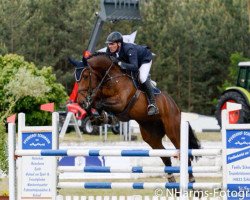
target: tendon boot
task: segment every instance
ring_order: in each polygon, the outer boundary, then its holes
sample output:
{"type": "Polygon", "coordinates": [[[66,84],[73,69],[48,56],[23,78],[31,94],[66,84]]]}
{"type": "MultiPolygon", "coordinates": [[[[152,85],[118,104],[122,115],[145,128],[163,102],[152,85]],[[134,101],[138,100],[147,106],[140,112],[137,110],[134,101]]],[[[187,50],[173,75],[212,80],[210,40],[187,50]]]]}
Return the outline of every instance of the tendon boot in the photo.
{"type": "Polygon", "coordinates": [[[150,79],[147,79],[142,85],[143,89],[146,94],[147,98],[148,96],[149,104],[147,110],[148,108],[148,115],[154,115],[159,113],[159,111],[156,104],[155,97],[154,95],[152,86],[150,82],[150,79]]]}

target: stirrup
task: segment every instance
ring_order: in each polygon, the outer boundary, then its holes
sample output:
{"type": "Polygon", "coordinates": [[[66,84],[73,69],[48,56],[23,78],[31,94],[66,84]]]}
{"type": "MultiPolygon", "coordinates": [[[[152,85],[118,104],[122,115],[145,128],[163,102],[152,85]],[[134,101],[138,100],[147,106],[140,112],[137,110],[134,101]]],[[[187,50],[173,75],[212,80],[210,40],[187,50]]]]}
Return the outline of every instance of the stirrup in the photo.
{"type": "Polygon", "coordinates": [[[155,106],[157,105],[151,104],[147,106],[149,107],[147,108],[148,110],[148,115],[154,115],[159,113],[159,111],[157,107],[155,106]]]}

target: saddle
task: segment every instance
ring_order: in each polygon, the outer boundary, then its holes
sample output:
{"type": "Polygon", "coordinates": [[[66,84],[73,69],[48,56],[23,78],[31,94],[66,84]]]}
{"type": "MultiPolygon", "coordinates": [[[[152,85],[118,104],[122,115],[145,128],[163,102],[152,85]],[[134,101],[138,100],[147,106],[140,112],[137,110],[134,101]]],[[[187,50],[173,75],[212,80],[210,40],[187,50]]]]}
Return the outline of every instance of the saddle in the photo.
{"type": "MultiPolygon", "coordinates": [[[[131,75],[134,86],[138,89],[139,89],[144,92],[142,88],[141,83],[140,83],[138,78],[138,74],[132,73],[131,71],[131,75]]],[[[151,80],[149,76],[150,82],[151,84],[153,89],[154,95],[156,95],[161,94],[161,90],[155,86],[157,85],[155,81],[151,80]]]]}

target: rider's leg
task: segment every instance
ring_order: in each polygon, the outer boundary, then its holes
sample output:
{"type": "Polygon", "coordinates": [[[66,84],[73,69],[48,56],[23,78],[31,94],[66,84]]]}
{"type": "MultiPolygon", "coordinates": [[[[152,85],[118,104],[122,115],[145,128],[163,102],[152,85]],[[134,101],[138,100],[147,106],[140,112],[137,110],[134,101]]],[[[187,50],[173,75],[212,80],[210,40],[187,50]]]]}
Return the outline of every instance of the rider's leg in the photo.
{"type": "Polygon", "coordinates": [[[152,84],[151,86],[150,79],[148,79],[149,72],[152,64],[152,60],[151,62],[140,65],[142,66],[139,69],[139,78],[142,85],[143,89],[147,96],[149,101],[148,110],[148,115],[153,115],[159,113],[156,103],[155,98],[153,91],[152,84]]]}
{"type": "Polygon", "coordinates": [[[147,96],[149,101],[148,110],[148,115],[152,115],[160,113],[159,112],[156,104],[155,97],[154,95],[152,86],[150,82],[150,79],[148,79],[141,85],[143,86],[143,90],[144,90],[147,96]]]}

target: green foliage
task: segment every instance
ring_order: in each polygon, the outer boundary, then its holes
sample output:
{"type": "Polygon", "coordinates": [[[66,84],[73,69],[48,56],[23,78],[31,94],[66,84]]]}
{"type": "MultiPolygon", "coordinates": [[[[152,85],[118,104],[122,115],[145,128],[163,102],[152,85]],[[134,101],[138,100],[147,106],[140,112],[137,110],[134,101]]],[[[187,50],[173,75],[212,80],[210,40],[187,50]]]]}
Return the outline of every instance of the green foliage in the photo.
{"type": "Polygon", "coordinates": [[[0,170],[6,174],[7,174],[8,169],[7,154],[7,148],[6,131],[4,123],[1,120],[0,123],[0,162],[1,160],[0,165],[0,170]]]}
{"type": "Polygon", "coordinates": [[[51,114],[40,110],[40,104],[49,102],[53,102],[57,105],[65,101],[66,94],[63,86],[56,82],[55,74],[53,75],[51,67],[43,67],[41,70],[37,69],[35,65],[24,60],[22,56],[12,54],[8,54],[4,56],[0,56],[0,126],[0,168],[3,172],[7,172],[6,130],[5,127],[6,118],[13,113],[17,113],[22,112],[26,113],[26,125],[42,125],[50,123],[51,119],[51,114]]]}
{"type": "Polygon", "coordinates": [[[57,107],[60,103],[64,103],[66,99],[66,95],[64,89],[62,85],[56,82],[55,74],[53,75],[51,67],[43,67],[41,70],[37,69],[35,65],[24,60],[24,58],[20,56],[12,54],[8,54],[4,56],[0,56],[0,105],[1,107],[0,112],[2,121],[8,116],[12,113],[17,113],[22,112],[27,113],[27,124],[38,125],[42,125],[50,123],[51,118],[50,114],[39,110],[41,104],[49,102],[54,102],[57,107]]]}
{"type": "MultiPolygon", "coordinates": [[[[148,45],[156,55],[153,61],[151,72],[152,78],[156,80],[160,88],[172,96],[183,110],[212,115],[214,106],[213,102],[220,94],[226,80],[230,81],[230,56],[235,52],[241,52],[243,57],[250,57],[250,45],[249,23],[246,0],[211,0],[207,1],[197,0],[180,0],[176,1],[156,0],[149,1],[140,1],[140,8],[143,20],[139,22],[120,21],[113,23],[108,22],[104,23],[102,33],[96,49],[102,48],[106,37],[112,31],[116,30],[126,34],[138,30],[136,43],[148,45]]],[[[25,60],[34,62],[36,66],[53,66],[53,71],[56,75],[58,80],[63,84],[67,91],[71,91],[74,80],[73,75],[73,69],[67,62],[68,55],[80,60],[82,50],[86,49],[96,19],[95,12],[100,10],[99,5],[101,1],[97,0],[90,1],[86,0],[58,1],[43,0],[37,1],[30,0],[22,1],[14,0],[10,1],[2,0],[0,7],[0,53],[15,53],[25,56],[25,60]]],[[[21,103],[28,105],[32,98],[28,98],[21,103]]],[[[57,95],[51,91],[49,95],[57,95]]]]}
{"type": "Polygon", "coordinates": [[[183,110],[208,114],[213,113],[214,106],[213,99],[218,97],[220,93],[219,87],[228,79],[229,73],[230,55],[234,52],[238,51],[246,55],[250,54],[250,49],[247,44],[250,38],[248,30],[248,22],[246,6],[246,2],[242,0],[238,1],[216,1],[218,0],[204,1],[195,0],[189,1],[163,1],[153,0],[145,3],[143,10],[143,15],[145,20],[139,31],[144,34],[137,37],[145,43],[151,46],[156,55],[153,65],[152,73],[152,77],[156,79],[160,87],[172,96],[183,110]]]}
{"type": "Polygon", "coordinates": [[[228,79],[223,83],[222,87],[219,87],[219,88],[221,92],[225,91],[226,88],[231,86],[235,86],[236,85],[236,81],[238,76],[239,66],[238,67],[239,62],[245,61],[249,61],[250,59],[250,58],[245,58],[242,53],[240,53],[236,52],[238,53],[233,53],[230,57],[230,64],[228,68],[229,72],[228,79]]]}

